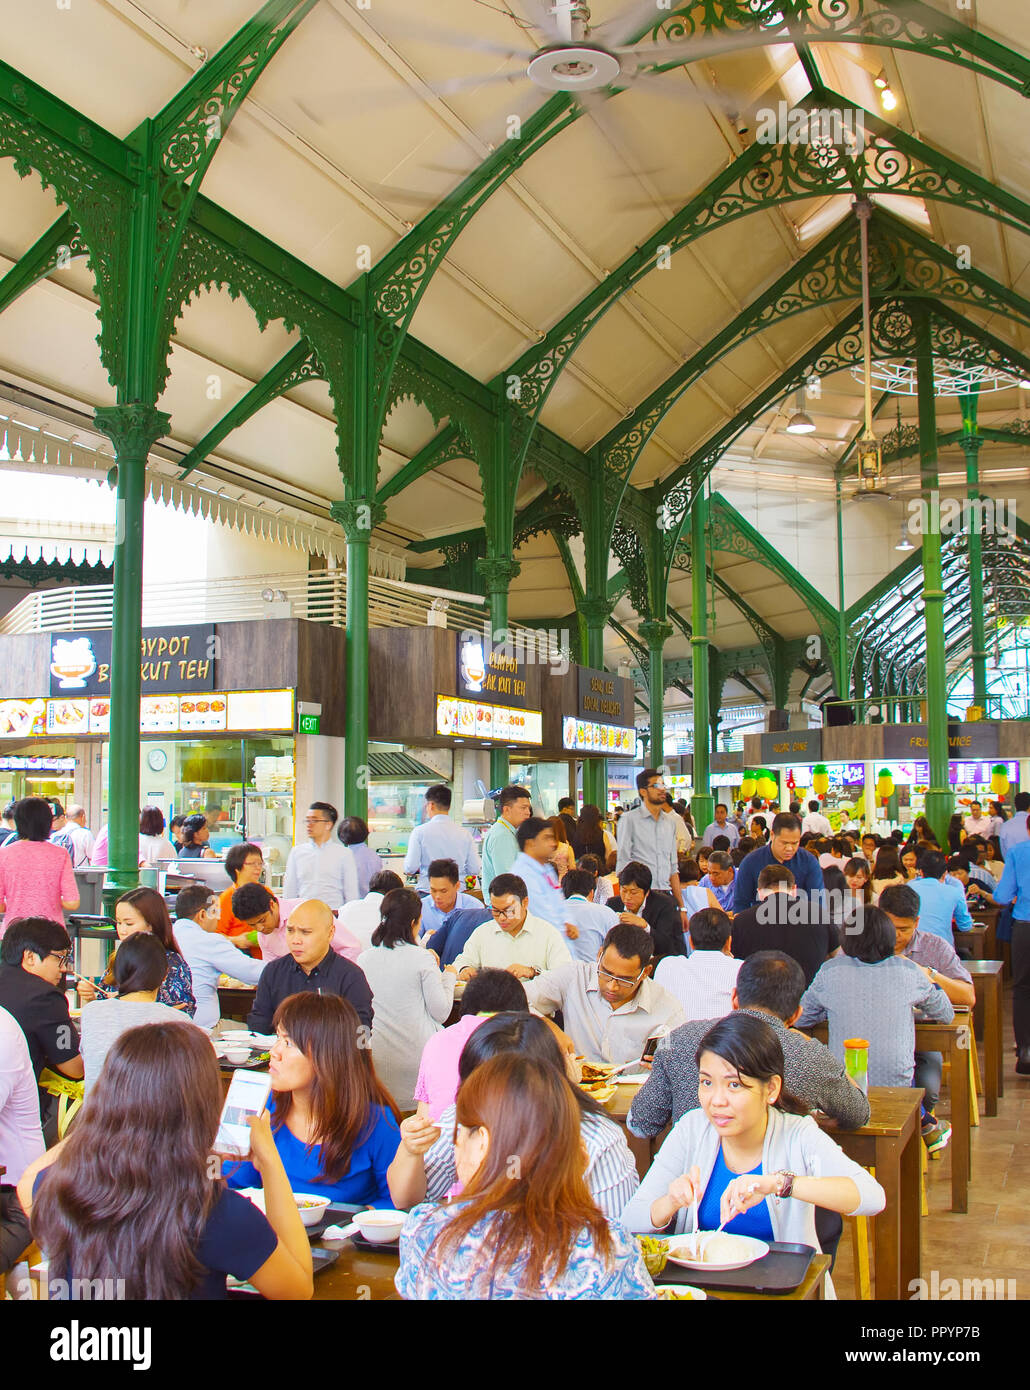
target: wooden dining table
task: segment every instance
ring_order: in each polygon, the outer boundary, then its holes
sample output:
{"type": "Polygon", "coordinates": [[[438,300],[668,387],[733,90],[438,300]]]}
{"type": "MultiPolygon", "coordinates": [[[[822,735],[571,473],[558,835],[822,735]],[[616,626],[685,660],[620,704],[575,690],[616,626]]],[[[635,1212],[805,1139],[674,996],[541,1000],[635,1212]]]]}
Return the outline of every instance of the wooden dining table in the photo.
{"type": "Polygon", "coordinates": [[[1004,1079],[1002,1025],[1003,965],[1000,960],[987,959],[979,961],[968,961],[964,964],[972,976],[976,997],[974,1012],[974,1035],[983,1041],[984,1051],[983,1084],[986,1117],[992,1117],[998,1114],[998,1099],[1004,1095],[1004,1079]]]}

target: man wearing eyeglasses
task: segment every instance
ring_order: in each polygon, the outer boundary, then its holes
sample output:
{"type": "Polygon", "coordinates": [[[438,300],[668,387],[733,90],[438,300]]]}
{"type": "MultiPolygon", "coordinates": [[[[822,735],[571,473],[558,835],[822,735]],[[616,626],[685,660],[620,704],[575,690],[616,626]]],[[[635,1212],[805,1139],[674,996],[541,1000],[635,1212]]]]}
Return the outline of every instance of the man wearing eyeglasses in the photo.
{"type": "Polygon", "coordinates": [[[338,816],[337,809],[327,802],[316,802],[311,804],[305,816],[306,843],[298,843],[289,853],[284,876],[283,897],[298,900],[314,899],[325,902],[333,911],[360,897],[356,859],[351,849],[340,842],[333,832],[338,816]]]}
{"type": "Polygon", "coordinates": [[[642,927],[621,921],[608,932],[595,962],[575,961],[550,971],[525,985],[530,1008],[547,1015],[562,1010],[565,1032],[571,1036],[579,1053],[592,1063],[621,1065],[641,1058],[648,1039],[659,1036],[687,1021],[682,1006],[671,994],[651,980],[653,948],[650,933],[642,927]]]}
{"type": "MultiPolygon", "coordinates": [[[[0,946],[0,1005],[16,1020],[25,1037],[36,1082],[46,1067],[76,1081],[84,1076],[78,1033],[70,1018],[67,1000],[62,990],[65,972],[72,967],[71,941],[63,925],[44,917],[27,917],[10,922],[0,946]]],[[[39,1090],[40,1114],[48,1142],[56,1138],[56,1101],[47,1092],[39,1090]]]]}
{"type": "Polygon", "coordinates": [[[470,935],[461,953],[447,969],[456,972],[460,979],[468,979],[481,968],[504,968],[521,980],[528,980],[565,964],[571,960],[569,949],[559,932],[549,923],[529,912],[528,890],[524,881],[515,874],[501,874],[489,884],[491,921],[482,923],[470,935]]]}
{"type": "Polygon", "coordinates": [[[645,864],[651,873],[654,891],[670,893],[683,918],[682,927],[686,926],[685,911],[679,879],[676,834],[677,815],[662,814],[668,802],[662,773],[652,768],[639,773],[636,780],[641,802],[639,807],[622,815],[618,823],[616,873],[618,877],[625,866],[632,862],[645,864]]]}

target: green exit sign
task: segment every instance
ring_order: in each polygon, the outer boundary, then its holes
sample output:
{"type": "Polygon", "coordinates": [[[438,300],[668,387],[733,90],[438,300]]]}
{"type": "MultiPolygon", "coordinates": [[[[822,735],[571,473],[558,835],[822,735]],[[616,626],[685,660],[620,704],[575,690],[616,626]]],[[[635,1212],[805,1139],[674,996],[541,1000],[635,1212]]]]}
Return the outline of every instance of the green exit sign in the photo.
{"type": "Polygon", "coordinates": [[[310,714],[301,714],[299,717],[299,730],[300,734],[317,735],[320,733],[320,715],[310,714]]]}

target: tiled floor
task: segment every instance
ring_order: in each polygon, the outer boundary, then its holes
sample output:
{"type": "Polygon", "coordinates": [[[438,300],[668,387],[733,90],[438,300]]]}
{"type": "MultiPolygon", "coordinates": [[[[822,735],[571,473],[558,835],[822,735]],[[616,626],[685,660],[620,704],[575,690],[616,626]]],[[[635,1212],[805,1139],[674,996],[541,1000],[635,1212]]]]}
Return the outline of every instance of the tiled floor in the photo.
{"type": "MultiPolygon", "coordinates": [[[[1030,1077],[1016,1076],[1011,1017],[1011,987],[1005,988],[1004,1059],[1004,1097],[999,1100],[998,1115],[990,1119],[981,1112],[981,1125],[971,1131],[972,1171],[967,1214],[953,1214],[950,1210],[950,1147],[940,1159],[930,1160],[927,1176],[927,1195],[930,1214],[922,1221],[922,1278],[929,1280],[934,1269],[938,1271],[938,1280],[972,1278],[1016,1281],[1015,1297],[1030,1300],[1030,1077]]],[[[832,1278],[839,1298],[855,1298],[851,1239],[846,1228],[832,1278]]],[[[946,1092],[938,1109],[943,1116],[949,1113],[946,1092]]]]}

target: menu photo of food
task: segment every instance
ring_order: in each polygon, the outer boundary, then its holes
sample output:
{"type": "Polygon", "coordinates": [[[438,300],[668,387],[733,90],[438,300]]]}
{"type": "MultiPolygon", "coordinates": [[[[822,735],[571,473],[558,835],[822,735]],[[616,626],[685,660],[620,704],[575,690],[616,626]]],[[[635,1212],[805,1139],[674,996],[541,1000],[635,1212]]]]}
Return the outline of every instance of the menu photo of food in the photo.
{"type": "Polygon", "coordinates": [[[437,696],[437,715],[436,726],[438,734],[444,736],[454,735],[457,731],[458,715],[458,703],[455,699],[437,696]]]}
{"type": "Polygon", "coordinates": [[[140,732],[177,732],[179,727],[179,701],[177,696],[146,696],[141,698],[140,707],[140,732]]]}
{"type": "Polygon", "coordinates": [[[492,706],[488,705],[476,704],[475,709],[476,718],[475,729],[476,738],[490,739],[494,736],[493,731],[494,711],[492,706]]]}
{"type": "Polygon", "coordinates": [[[91,698],[88,703],[89,709],[88,717],[89,725],[89,732],[95,734],[105,734],[110,732],[110,699],[106,697],[91,698]]]}
{"type": "Polygon", "coordinates": [[[218,730],[226,728],[226,697],[219,695],[204,695],[181,696],[179,700],[179,727],[184,731],[191,730],[218,730]]]}
{"type": "Polygon", "coordinates": [[[52,699],[47,702],[47,714],[46,718],[47,732],[51,734],[66,735],[86,734],[89,728],[89,701],[85,699],[52,699]]]}
{"type": "Polygon", "coordinates": [[[564,715],[563,720],[563,747],[567,749],[574,749],[576,745],[575,741],[576,733],[576,718],[564,715]]]}
{"type": "Polygon", "coordinates": [[[0,737],[19,737],[44,735],[46,731],[46,702],[42,699],[26,700],[6,699],[0,701],[0,737]]]}

